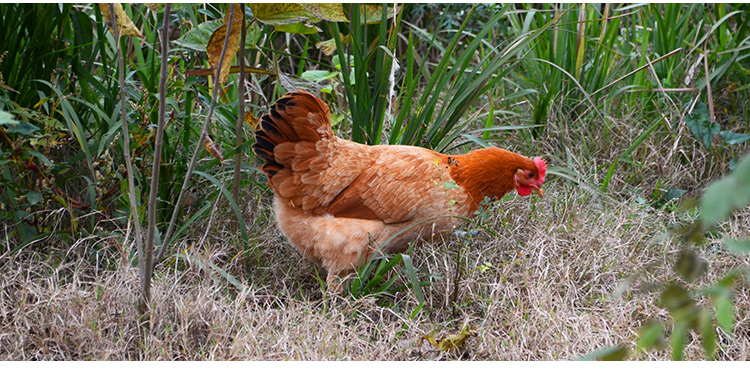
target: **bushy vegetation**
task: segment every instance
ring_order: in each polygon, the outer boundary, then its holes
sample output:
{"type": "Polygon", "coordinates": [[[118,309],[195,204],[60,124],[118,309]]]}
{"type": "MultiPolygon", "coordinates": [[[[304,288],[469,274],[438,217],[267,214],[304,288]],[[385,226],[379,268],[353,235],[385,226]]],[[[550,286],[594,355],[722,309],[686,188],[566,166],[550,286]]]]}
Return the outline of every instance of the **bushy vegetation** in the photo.
{"type": "Polygon", "coordinates": [[[654,4],[621,6],[612,4],[514,5],[483,4],[327,5],[270,4],[246,6],[199,4],[99,6],[68,4],[1,4],[0,15],[0,265],[1,270],[0,351],[5,358],[274,358],[378,358],[558,359],[569,358],[747,358],[750,203],[750,109],[750,8],[745,4],[654,4]],[[324,277],[292,250],[274,226],[269,192],[251,150],[254,123],[278,97],[293,89],[308,89],[330,104],[336,134],[361,143],[419,145],[443,152],[460,152],[492,144],[550,161],[547,198],[526,204],[509,197],[496,204],[486,204],[477,217],[436,244],[416,245],[411,253],[372,260],[346,286],[345,296],[325,296],[324,277]],[[320,321],[326,321],[331,346],[308,347],[320,321]],[[112,15],[132,22],[131,26],[111,27],[112,15]],[[43,322],[26,336],[18,332],[32,321],[43,322]],[[286,334],[274,335],[260,328],[265,323],[286,334]],[[564,320],[589,335],[568,332],[564,320]],[[549,343],[534,337],[552,334],[549,343]],[[87,311],[78,322],[74,310],[87,311]]]}

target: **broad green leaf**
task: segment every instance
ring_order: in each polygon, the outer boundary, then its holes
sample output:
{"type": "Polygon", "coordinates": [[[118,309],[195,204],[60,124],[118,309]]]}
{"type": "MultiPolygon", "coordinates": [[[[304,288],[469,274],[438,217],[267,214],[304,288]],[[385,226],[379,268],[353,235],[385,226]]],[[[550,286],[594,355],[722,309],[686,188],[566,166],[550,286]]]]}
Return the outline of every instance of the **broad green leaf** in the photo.
{"type": "Polygon", "coordinates": [[[723,292],[718,295],[715,305],[716,309],[716,316],[720,327],[728,334],[732,334],[734,329],[734,302],[733,304],[731,289],[727,288],[723,292]]]}
{"type": "Polygon", "coordinates": [[[729,176],[721,179],[715,182],[707,189],[700,202],[701,218],[703,222],[706,226],[710,226],[725,219],[734,209],[742,207],[750,203],[750,155],[746,155],[737,165],[733,173],[729,176]]]}
{"type": "Polygon", "coordinates": [[[733,208],[733,202],[731,195],[734,191],[734,187],[732,178],[723,178],[713,183],[706,191],[702,197],[700,203],[701,218],[704,224],[709,226],[725,219],[731,212],[733,208]]]}
{"type": "Polygon", "coordinates": [[[39,159],[44,165],[48,166],[52,166],[55,164],[54,163],[41,153],[35,150],[27,150],[27,153],[39,159]]]}
{"type": "Polygon", "coordinates": [[[738,240],[730,239],[725,241],[726,247],[731,252],[738,254],[750,254],[750,240],[738,240]]]}
{"type": "Polygon", "coordinates": [[[19,133],[23,135],[28,135],[40,129],[39,128],[27,122],[14,119],[13,115],[7,112],[0,110],[0,126],[7,127],[7,131],[10,133],[19,133]]]}
{"type": "Polygon", "coordinates": [[[275,30],[279,32],[291,33],[300,34],[315,34],[320,32],[319,28],[312,23],[300,22],[300,23],[277,25],[274,26],[275,30]]]}
{"type": "Polygon", "coordinates": [[[29,204],[34,205],[38,204],[41,199],[42,195],[40,192],[33,191],[29,191],[26,195],[26,197],[29,202],[29,204]]]}
{"type": "Polygon", "coordinates": [[[667,201],[675,199],[678,199],[687,192],[684,190],[676,188],[671,188],[667,191],[666,198],[667,201]]]}
{"type": "Polygon", "coordinates": [[[224,24],[224,20],[214,20],[201,23],[198,26],[187,32],[184,35],[173,42],[177,45],[197,51],[206,52],[206,46],[209,42],[211,36],[218,28],[224,24]]]}
{"type": "Polygon", "coordinates": [[[710,148],[714,136],[719,133],[720,127],[718,123],[712,123],[710,120],[710,116],[705,104],[698,102],[691,114],[685,117],[685,124],[689,127],[695,138],[702,142],[706,148],[710,148]]]}
{"type": "Polygon", "coordinates": [[[302,73],[301,77],[307,80],[318,83],[320,82],[329,80],[334,77],[338,75],[338,72],[331,72],[323,70],[309,70],[302,73]]]}
{"type": "Polygon", "coordinates": [[[737,133],[730,131],[721,131],[719,134],[724,140],[728,144],[733,145],[742,143],[750,140],[750,135],[737,133]]]}

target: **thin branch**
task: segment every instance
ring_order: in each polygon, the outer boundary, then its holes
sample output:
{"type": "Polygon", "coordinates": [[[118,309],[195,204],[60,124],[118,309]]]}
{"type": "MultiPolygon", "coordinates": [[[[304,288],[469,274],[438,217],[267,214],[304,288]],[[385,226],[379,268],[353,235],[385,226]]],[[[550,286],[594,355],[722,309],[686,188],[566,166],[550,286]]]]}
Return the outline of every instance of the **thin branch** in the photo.
{"type": "MultiPolygon", "coordinates": [[[[150,286],[150,280],[146,281],[146,269],[143,261],[145,257],[143,243],[143,233],[139,218],[136,200],[134,178],[135,173],[132,166],[126,106],[124,58],[120,42],[120,32],[113,4],[109,3],[109,8],[112,27],[118,55],[119,81],[121,104],[121,113],[124,154],[127,173],[128,191],[131,214],[134,220],[136,245],[139,262],[139,269],[141,280],[141,292],[145,291],[147,282],[150,286]]],[[[149,296],[142,295],[138,304],[139,311],[142,313],[146,311],[149,296]]]]}
{"type": "Polygon", "coordinates": [[[715,114],[710,77],[709,69],[708,64],[708,55],[706,47],[707,41],[704,44],[703,51],[704,57],[703,59],[704,63],[704,67],[706,82],[707,96],[710,119],[711,124],[716,121],[715,114]]]}
{"type": "Polygon", "coordinates": [[[161,33],[161,61],[159,85],[158,89],[159,93],[159,104],[157,130],[155,140],[154,154],[147,212],[148,222],[148,232],[145,250],[145,259],[142,261],[147,270],[145,274],[148,281],[152,278],[154,268],[153,257],[155,239],[156,223],[156,199],[158,194],[158,190],[160,167],[165,126],[166,101],[166,82],[168,74],[168,64],[167,66],[169,47],[169,27],[171,4],[167,3],[165,6],[163,16],[163,27],[161,33]]]}
{"type": "Polygon", "coordinates": [[[682,48],[678,48],[650,62],[645,64],[638,68],[626,74],[595,91],[591,95],[595,95],[600,92],[638,72],[644,69],[649,67],[650,64],[655,64],[682,51],[682,48]]]}
{"type": "Polygon", "coordinates": [[[190,183],[190,178],[195,167],[202,145],[203,141],[207,135],[208,129],[215,107],[219,84],[219,77],[225,57],[231,32],[230,33],[234,15],[234,6],[230,5],[229,15],[226,29],[227,29],[221,54],[216,69],[210,105],[202,130],[182,185],[180,191],[178,198],[173,211],[167,231],[161,245],[155,258],[155,264],[161,261],[167,246],[173,233],[177,218],[187,189],[190,183]]]}
{"type": "MultiPolygon", "coordinates": [[[[233,183],[233,197],[236,203],[240,205],[240,184],[241,174],[242,154],[239,149],[242,145],[243,141],[242,133],[245,116],[245,90],[246,72],[244,59],[245,55],[246,23],[243,16],[240,41],[239,58],[238,62],[240,71],[239,77],[238,90],[239,97],[238,102],[238,117],[235,130],[236,132],[235,146],[236,148],[233,183]]],[[[242,4],[241,9],[244,16],[244,4],[242,4]]],[[[237,225],[235,220],[234,224],[237,225]]]]}

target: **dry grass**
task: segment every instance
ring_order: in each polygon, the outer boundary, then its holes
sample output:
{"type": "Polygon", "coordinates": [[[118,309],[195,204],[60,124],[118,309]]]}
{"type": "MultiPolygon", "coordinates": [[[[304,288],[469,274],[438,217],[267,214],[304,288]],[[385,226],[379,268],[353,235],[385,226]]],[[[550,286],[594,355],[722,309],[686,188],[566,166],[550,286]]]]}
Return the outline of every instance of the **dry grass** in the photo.
{"type": "MultiPolygon", "coordinates": [[[[571,359],[606,345],[632,343],[638,328],[651,317],[667,317],[666,312],[656,306],[655,296],[643,290],[647,278],[636,282],[619,298],[612,294],[628,276],[652,263],[664,270],[664,260],[672,260],[680,245],[670,239],[656,242],[669,224],[680,221],[678,213],[668,213],[627,201],[602,200],[558,182],[549,182],[547,197],[542,200],[512,197],[499,203],[485,223],[500,234],[496,239],[482,232],[467,240],[452,235],[443,242],[419,247],[413,255],[423,280],[430,274],[443,276],[424,289],[427,307],[411,316],[418,304],[411,290],[379,298],[369,297],[358,300],[324,295],[314,275],[318,270],[302,259],[278,234],[265,209],[256,218],[252,241],[246,252],[239,237],[228,230],[229,222],[217,221],[205,244],[183,243],[182,250],[201,262],[165,264],[158,268],[153,290],[152,331],[141,330],[134,305],[138,283],[137,268],[123,262],[118,253],[96,257],[97,250],[122,250],[116,238],[82,240],[72,246],[48,244],[45,254],[30,251],[0,257],[0,359],[272,359],[426,359],[445,358],[513,360],[571,359]],[[461,329],[467,323],[476,333],[459,353],[441,353],[420,340],[426,333],[439,338],[461,329]],[[249,287],[241,293],[205,265],[216,264],[249,287]],[[461,245],[463,275],[455,305],[450,298],[456,274],[457,245],[461,245]]],[[[750,321],[748,317],[748,290],[744,284],[736,297],[738,322],[733,340],[722,334],[719,358],[746,360],[750,343],[750,321]]],[[[702,283],[715,280],[732,267],[749,264],[747,258],[737,258],[720,251],[717,240],[699,248],[712,267],[702,283]]],[[[727,233],[748,236],[750,214],[745,211],[723,227],[727,233]]],[[[703,358],[698,338],[694,336],[688,347],[686,358],[703,358]]],[[[659,351],[642,354],[641,359],[668,359],[668,355],[659,351]]]]}

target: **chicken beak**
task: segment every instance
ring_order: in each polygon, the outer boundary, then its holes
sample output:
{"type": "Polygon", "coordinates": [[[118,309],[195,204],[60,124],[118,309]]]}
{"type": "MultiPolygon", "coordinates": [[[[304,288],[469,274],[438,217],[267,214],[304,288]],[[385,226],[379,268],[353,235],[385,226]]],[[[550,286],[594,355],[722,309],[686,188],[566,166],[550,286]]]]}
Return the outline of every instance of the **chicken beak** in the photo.
{"type": "Polygon", "coordinates": [[[540,188],[536,186],[534,186],[533,189],[533,191],[538,194],[540,198],[543,198],[544,194],[544,191],[540,188]]]}

